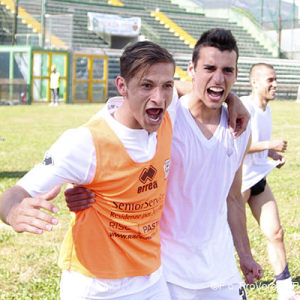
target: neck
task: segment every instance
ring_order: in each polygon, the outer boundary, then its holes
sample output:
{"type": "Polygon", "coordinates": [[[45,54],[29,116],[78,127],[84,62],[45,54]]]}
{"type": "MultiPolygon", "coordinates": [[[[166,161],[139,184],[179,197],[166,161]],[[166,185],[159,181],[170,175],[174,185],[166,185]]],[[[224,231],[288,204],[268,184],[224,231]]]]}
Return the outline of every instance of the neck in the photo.
{"type": "Polygon", "coordinates": [[[206,106],[204,102],[200,99],[192,94],[190,94],[188,100],[188,107],[193,117],[205,124],[206,123],[210,124],[212,123],[219,124],[221,112],[221,108],[217,108],[217,109],[206,106]]]}
{"type": "Polygon", "coordinates": [[[138,122],[136,120],[133,116],[129,106],[126,100],[125,99],[123,103],[113,114],[114,119],[123,125],[131,129],[142,129],[138,122]]]}
{"type": "Polygon", "coordinates": [[[265,110],[267,105],[269,101],[269,100],[258,96],[257,94],[253,93],[251,95],[252,101],[254,101],[254,102],[260,109],[265,110]]]}
{"type": "Polygon", "coordinates": [[[208,107],[199,99],[190,94],[188,100],[188,107],[190,112],[196,123],[206,138],[211,138],[214,134],[218,127],[219,126],[222,108],[214,109],[208,107]]]}

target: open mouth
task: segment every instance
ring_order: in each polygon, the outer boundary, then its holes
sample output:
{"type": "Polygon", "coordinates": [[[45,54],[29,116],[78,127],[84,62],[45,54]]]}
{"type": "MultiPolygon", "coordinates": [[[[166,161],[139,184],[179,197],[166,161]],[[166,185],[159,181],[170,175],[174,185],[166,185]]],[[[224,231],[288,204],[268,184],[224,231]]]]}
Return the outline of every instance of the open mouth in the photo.
{"type": "Polygon", "coordinates": [[[148,117],[151,122],[156,123],[161,121],[163,114],[163,109],[161,108],[148,108],[150,109],[146,109],[146,112],[148,117]]]}
{"type": "Polygon", "coordinates": [[[209,96],[213,99],[218,100],[222,97],[224,93],[224,89],[219,87],[211,87],[207,89],[207,92],[209,96]]]}

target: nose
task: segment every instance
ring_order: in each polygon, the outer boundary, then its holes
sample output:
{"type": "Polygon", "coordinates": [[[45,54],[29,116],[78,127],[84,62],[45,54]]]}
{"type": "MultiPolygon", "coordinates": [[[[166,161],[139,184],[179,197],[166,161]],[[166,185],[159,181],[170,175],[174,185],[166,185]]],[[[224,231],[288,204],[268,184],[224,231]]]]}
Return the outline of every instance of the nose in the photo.
{"type": "Polygon", "coordinates": [[[160,87],[156,87],[153,91],[153,93],[151,95],[151,101],[155,103],[158,106],[163,106],[163,105],[165,101],[165,97],[163,91],[160,87]]]}
{"type": "Polygon", "coordinates": [[[278,87],[278,83],[277,80],[275,80],[272,82],[272,86],[276,88],[278,87]]]}
{"type": "Polygon", "coordinates": [[[214,73],[213,77],[214,81],[216,84],[220,84],[224,82],[224,75],[222,71],[220,70],[216,70],[214,73]]]}

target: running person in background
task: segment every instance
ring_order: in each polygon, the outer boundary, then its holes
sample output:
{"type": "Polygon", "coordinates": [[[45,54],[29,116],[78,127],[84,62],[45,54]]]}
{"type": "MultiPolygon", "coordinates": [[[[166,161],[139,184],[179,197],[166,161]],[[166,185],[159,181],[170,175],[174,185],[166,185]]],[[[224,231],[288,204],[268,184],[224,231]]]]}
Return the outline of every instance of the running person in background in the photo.
{"type": "MultiPolygon", "coordinates": [[[[238,50],[235,40],[230,31],[222,29],[215,29],[204,33],[196,44],[193,54],[193,59],[189,66],[189,72],[193,80],[191,93],[181,98],[177,107],[172,144],[170,169],[166,200],[161,221],[162,263],[172,300],[193,299],[209,300],[216,299],[247,299],[246,291],[237,267],[234,252],[234,244],[238,253],[241,267],[247,283],[253,283],[262,276],[263,272],[259,265],[253,260],[246,229],[245,206],[241,193],[242,163],[250,137],[250,126],[239,138],[235,138],[228,128],[228,110],[222,105],[237,77],[237,68],[238,50]]],[[[88,194],[79,187],[65,191],[69,208],[78,201],[78,207],[82,207],[84,198],[89,199],[88,194]]]]}
{"type": "Polygon", "coordinates": [[[250,72],[250,83],[252,91],[250,95],[241,98],[251,114],[252,142],[247,155],[244,161],[242,190],[244,199],[249,205],[254,216],[267,239],[268,253],[270,262],[275,274],[276,283],[278,294],[278,300],[296,299],[291,278],[286,259],[286,255],[283,237],[283,231],[280,222],[277,203],[266,180],[267,174],[276,167],[281,168],[285,162],[284,157],[277,152],[284,152],[287,147],[287,141],[283,140],[272,140],[272,122],[269,101],[274,100],[277,87],[277,80],[275,71],[273,66],[263,63],[259,63],[252,66],[250,72]],[[268,159],[269,156],[272,160],[268,159]]]}
{"type": "Polygon", "coordinates": [[[51,66],[50,82],[51,100],[50,106],[58,106],[59,102],[59,89],[60,75],[58,71],[57,73],[56,66],[54,65],[51,66]]]}

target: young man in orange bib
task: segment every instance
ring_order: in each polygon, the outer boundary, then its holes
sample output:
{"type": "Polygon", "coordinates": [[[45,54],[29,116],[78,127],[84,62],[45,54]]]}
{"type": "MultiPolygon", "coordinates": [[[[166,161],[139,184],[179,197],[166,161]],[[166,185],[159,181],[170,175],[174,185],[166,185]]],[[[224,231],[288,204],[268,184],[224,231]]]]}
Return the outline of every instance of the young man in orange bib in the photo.
{"type": "Polygon", "coordinates": [[[77,213],[64,240],[59,262],[63,270],[61,285],[61,299],[168,299],[168,292],[161,270],[159,223],[164,203],[170,156],[172,133],[172,107],[167,113],[167,108],[171,102],[173,94],[175,63],[171,54],[165,49],[151,42],[140,42],[127,48],[120,59],[121,73],[116,79],[116,85],[120,94],[124,97],[124,102],[118,110],[109,102],[97,117],[80,128],[68,130],[52,146],[46,154],[43,163],[33,169],[13,187],[3,194],[0,206],[2,219],[17,231],[29,231],[37,233],[41,231],[26,223],[31,211],[26,216],[20,212],[32,202],[47,210],[53,210],[51,203],[39,202],[39,194],[47,192],[57,185],[72,183],[90,188],[95,194],[95,202],[90,210],[85,210],[77,213]],[[91,171],[86,174],[81,170],[86,166],[86,161],[90,162],[89,167],[91,171]]]}

